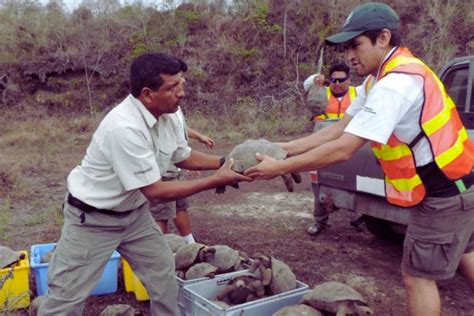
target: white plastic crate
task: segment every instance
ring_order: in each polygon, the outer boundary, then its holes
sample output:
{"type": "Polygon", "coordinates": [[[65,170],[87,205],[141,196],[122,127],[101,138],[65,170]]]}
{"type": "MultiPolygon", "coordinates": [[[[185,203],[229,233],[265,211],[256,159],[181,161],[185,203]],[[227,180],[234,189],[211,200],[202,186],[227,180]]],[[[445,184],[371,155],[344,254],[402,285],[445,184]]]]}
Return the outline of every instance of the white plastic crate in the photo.
{"type": "MultiPolygon", "coordinates": [[[[178,289],[178,306],[181,316],[192,316],[192,311],[193,303],[190,295],[185,292],[184,288],[192,284],[200,283],[204,281],[213,280],[207,277],[189,280],[185,280],[177,277],[178,289]]],[[[248,269],[244,270],[217,275],[216,277],[228,277],[233,278],[231,277],[239,275],[244,272],[248,273],[248,269]]]]}
{"type": "MultiPolygon", "coordinates": [[[[137,300],[142,301],[149,300],[148,292],[136,275],[133,272],[130,266],[126,260],[122,258],[123,273],[124,277],[125,289],[128,292],[134,292],[137,300]]],[[[182,316],[187,316],[191,315],[192,303],[189,297],[185,295],[183,288],[188,285],[210,279],[207,277],[189,280],[185,280],[181,278],[176,277],[178,285],[178,300],[177,302],[179,311],[182,316]]],[[[248,269],[235,272],[230,272],[225,274],[221,274],[222,276],[229,275],[238,275],[243,271],[248,272],[248,269]]]]}
{"type": "Polygon", "coordinates": [[[185,316],[264,316],[271,315],[283,307],[290,305],[298,304],[304,294],[310,291],[307,284],[297,281],[297,288],[293,290],[246,303],[233,306],[225,309],[213,303],[212,300],[215,299],[219,290],[227,285],[231,279],[237,275],[244,273],[240,271],[237,274],[231,275],[216,276],[216,278],[184,286],[184,295],[189,302],[193,305],[190,313],[186,313],[185,316]]]}

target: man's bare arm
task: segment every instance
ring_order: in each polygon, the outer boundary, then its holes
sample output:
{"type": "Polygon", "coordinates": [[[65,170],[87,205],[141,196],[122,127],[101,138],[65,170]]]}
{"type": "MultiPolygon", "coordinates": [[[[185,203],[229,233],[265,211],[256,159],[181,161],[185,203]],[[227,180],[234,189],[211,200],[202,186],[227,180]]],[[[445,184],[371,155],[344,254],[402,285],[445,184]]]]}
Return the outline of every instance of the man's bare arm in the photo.
{"type": "Polygon", "coordinates": [[[195,139],[207,146],[210,149],[214,148],[215,142],[212,138],[197,131],[189,127],[187,127],[187,131],[189,138],[195,139]]]}
{"type": "Polygon", "coordinates": [[[349,159],[357,150],[365,144],[367,140],[345,132],[343,135],[335,140],[325,143],[302,154],[293,156],[283,160],[276,160],[264,155],[257,156],[261,163],[246,170],[244,174],[254,178],[270,179],[274,177],[288,173],[307,171],[329,166],[349,159]]]}
{"type": "Polygon", "coordinates": [[[221,156],[208,154],[196,150],[192,150],[190,156],[185,160],[181,162],[176,164],[177,167],[190,170],[214,170],[220,168],[220,160],[221,156]]]}
{"type": "Polygon", "coordinates": [[[161,180],[147,186],[140,188],[141,191],[147,199],[153,202],[158,202],[175,200],[181,198],[203,191],[215,188],[219,186],[232,185],[241,181],[252,181],[253,179],[234,172],[231,169],[233,162],[232,160],[228,161],[218,170],[211,176],[204,178],[194,180],[178,181],[161,181],[161,180]]]}
{"type": "Polygon", "coordinates": [[[338,138],[343,134],[344,130],[349,123],[351,121],[352,117],[346,114],[341,120],[307,136],[285,143],[279,143],[281,147],[288,151],[290,156],[292,156],[304,153],[323,144],[334,140],[338,138]]]}

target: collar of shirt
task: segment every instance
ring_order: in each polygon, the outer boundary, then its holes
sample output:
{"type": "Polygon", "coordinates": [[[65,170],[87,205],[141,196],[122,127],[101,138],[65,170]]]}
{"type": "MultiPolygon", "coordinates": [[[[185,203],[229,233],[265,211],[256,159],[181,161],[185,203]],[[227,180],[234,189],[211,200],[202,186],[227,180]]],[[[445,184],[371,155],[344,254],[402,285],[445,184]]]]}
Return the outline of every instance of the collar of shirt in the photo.
{"type": "Polygon", "coordinates": [[[137,108],[141,114],[149,128],[153,128],[154,125],[157,124],[158,120],[149,112],[140,100],[134,97],[130,94],[129,97],[132,104],[137,107],[137,108]]]}
{"type": "Polygon", "coordinates": [[[375,84],[378,77],[381,69],[382,67],[385,63],[392,55],[397,48],[398,50],[398,46],[394,46],[389,52],[384,58],[384,59],[380,65],[379,66],[377,72],[377,74],[374,79],[375,82],[373,83],[375,84]]]}

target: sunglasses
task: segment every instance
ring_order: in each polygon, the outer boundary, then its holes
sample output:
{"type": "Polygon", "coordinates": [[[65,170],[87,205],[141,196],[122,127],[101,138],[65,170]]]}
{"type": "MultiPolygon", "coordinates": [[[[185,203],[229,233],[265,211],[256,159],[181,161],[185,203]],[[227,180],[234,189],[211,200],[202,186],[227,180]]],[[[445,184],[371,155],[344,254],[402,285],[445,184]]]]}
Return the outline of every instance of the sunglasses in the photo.
{"type": "Polygon", "coordinates": [[[349,78],[347,77],[343,78],[331,78],[328,80],[332,83],[342,83],[344,82],[349,78]]]}

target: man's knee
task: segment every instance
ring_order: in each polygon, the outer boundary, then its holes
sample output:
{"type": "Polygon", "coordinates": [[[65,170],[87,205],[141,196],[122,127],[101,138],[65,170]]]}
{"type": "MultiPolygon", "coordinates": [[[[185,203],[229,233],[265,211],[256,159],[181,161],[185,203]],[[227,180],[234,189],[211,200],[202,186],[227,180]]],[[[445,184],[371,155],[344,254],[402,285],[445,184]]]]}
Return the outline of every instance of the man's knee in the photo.
{"type": "Polygon", "coordinates": [[[421,287],[425,287],[426,286],[432,287],[434,284],[436,287],[436,281],[434,280],[421,277],[414,276],[407,272],[403,271],[402,270],[402,275],[406,290],[408,291],[418,289],[421,287]]]}
{"type": "Polygon", "coordinates": [[[461,259],[459,267],[462,272],[466,278],[472,290],[474,291],[474,252],[470,252],[465,254],[464,254],[461,259]]]}

